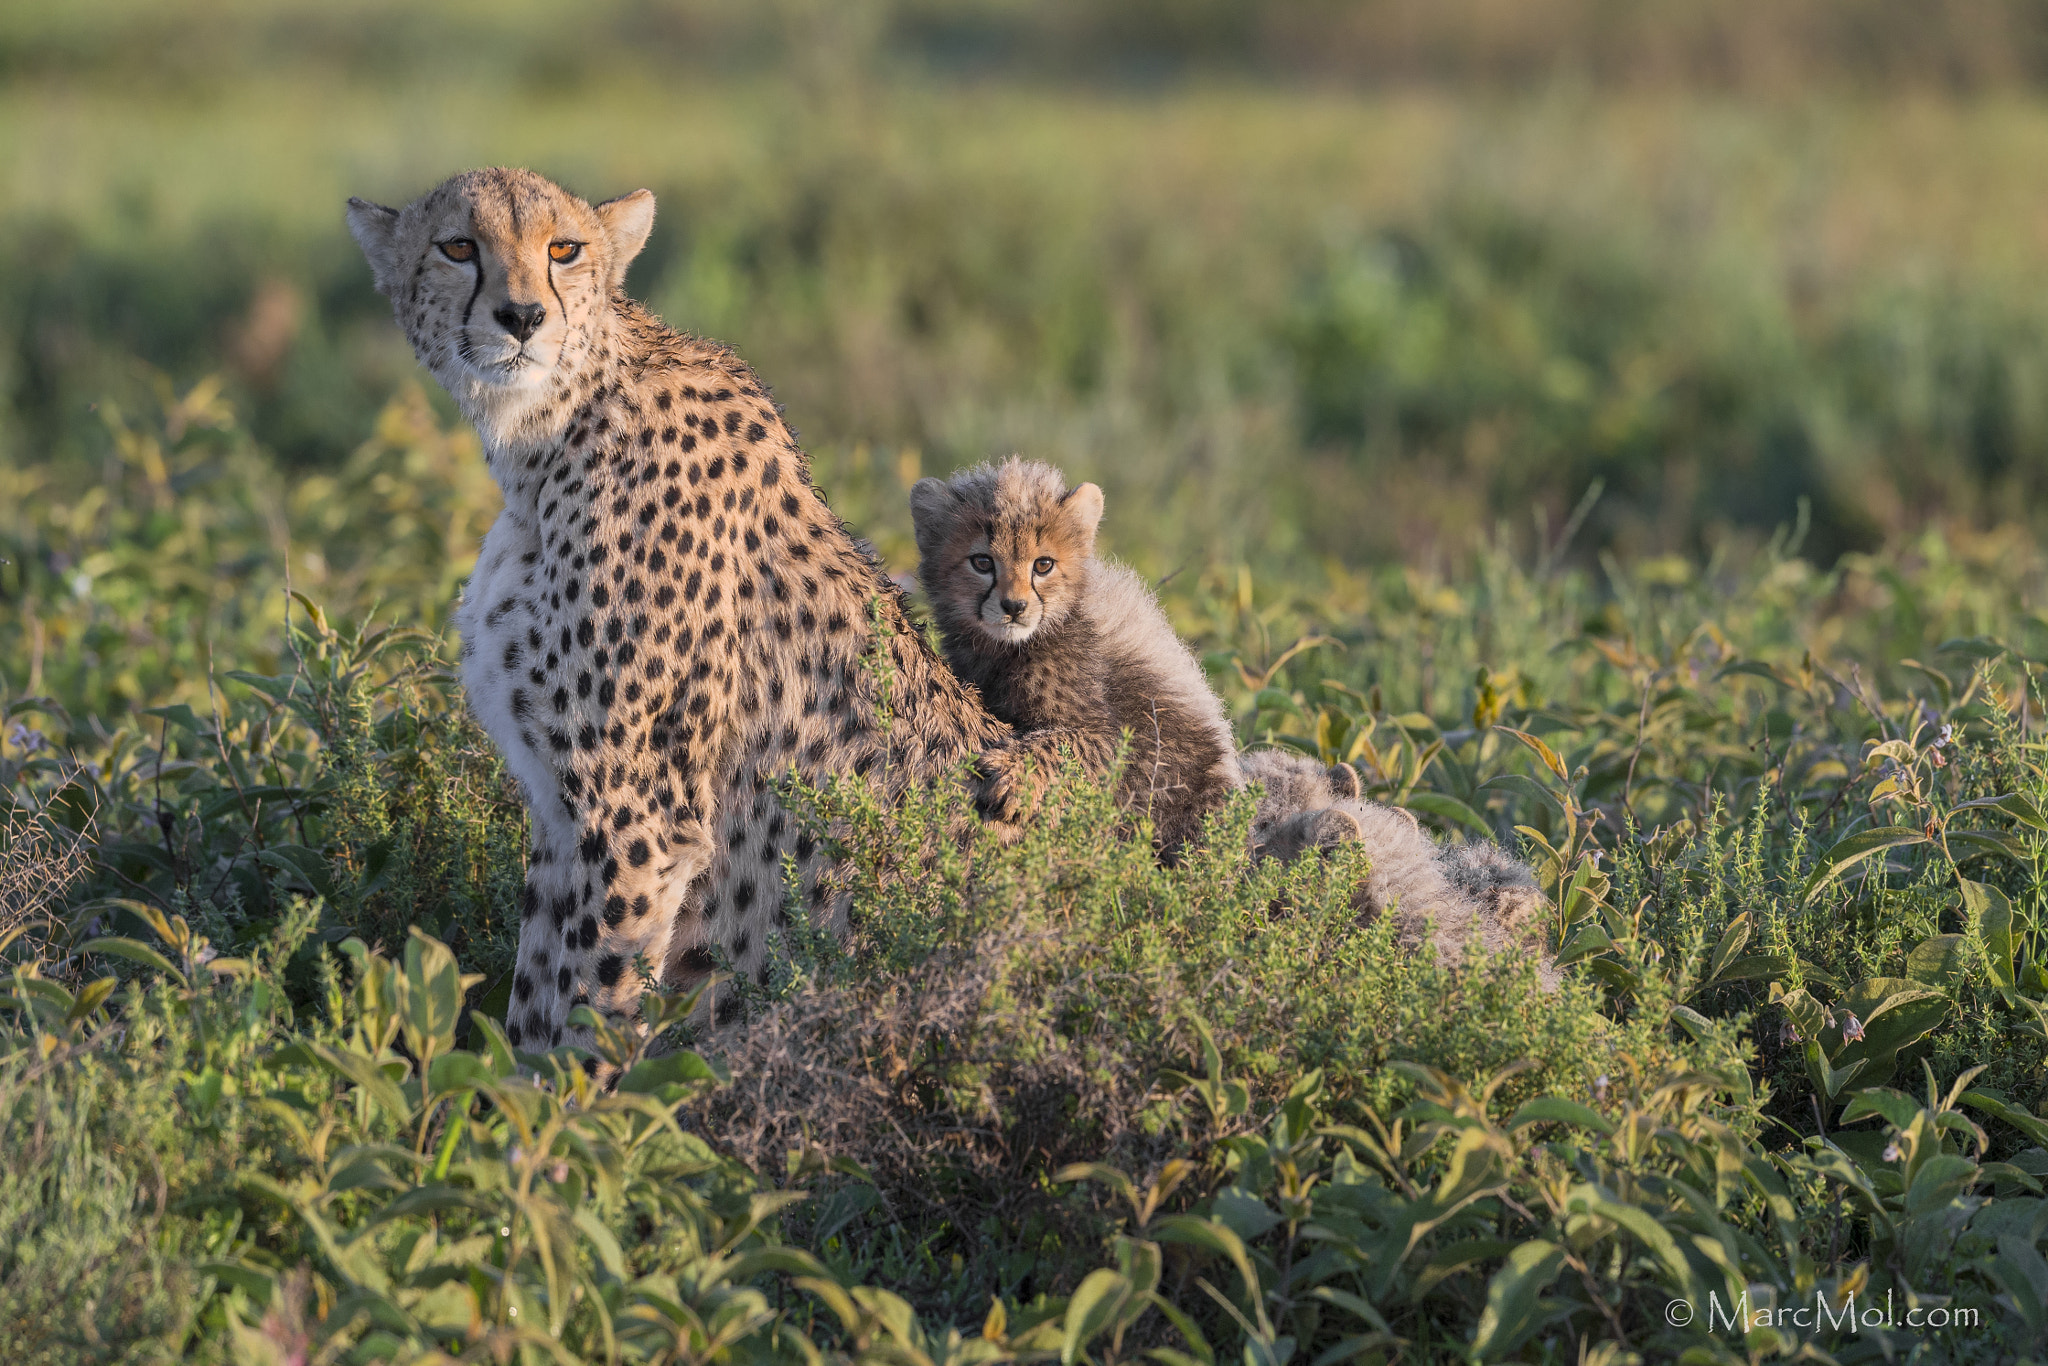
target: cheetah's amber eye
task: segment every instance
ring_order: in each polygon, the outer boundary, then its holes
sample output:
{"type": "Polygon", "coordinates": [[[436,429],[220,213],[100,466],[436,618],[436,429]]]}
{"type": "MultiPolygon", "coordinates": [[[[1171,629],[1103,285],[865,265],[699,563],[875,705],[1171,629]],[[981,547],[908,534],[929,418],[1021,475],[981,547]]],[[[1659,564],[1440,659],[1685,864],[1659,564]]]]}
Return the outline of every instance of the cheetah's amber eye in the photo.
{"type": "Polygon", "coordinates": [[[440,250],[447,259],[459,263],[466,263],[474,259],[476,254],[476,245],[472,240],[464,238],[455,238],[438,244],[440,250]]]}
{"type": "Polygon", "coordinates": [[[1042,576],[1050,573],[1057,566],[1054,557],[1042,556],[1034,561],[1033,567],[1035,574],[1042,576]]]}
{"type": "Polygon", "coordinates": [[[991,574],[994,570],[994,562],[991,556],[984,554],[976,554],[969,557],[969,564],[978,572],[984,574],[991,574]]]}
{"type": "Polygon", "coordinates": [[[550,245],[549,252],[551,259],[558,264],[567,264],[576,260],[580,254],[583,244],[579,242],[555,242],[550,245]]]}

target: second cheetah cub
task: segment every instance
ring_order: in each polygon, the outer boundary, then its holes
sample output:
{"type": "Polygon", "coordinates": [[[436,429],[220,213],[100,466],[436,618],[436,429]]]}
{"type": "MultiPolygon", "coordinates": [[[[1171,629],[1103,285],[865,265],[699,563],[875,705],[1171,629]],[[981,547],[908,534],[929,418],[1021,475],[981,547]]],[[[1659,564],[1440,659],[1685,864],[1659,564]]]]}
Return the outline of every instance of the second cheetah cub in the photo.
{"type": "Polygon", "coordinates": [[[1071,489],[1051,465],[1014,458],[940,479],[921,479],[910,494],[923,581],[954,673],[978,688],[991,712],[1023,733],[1015,744],[983,754],[983,806],[995,818],[1014,822],[1029,797],[1021,782],[1027,760],[1042,777],[1053,769],[1060,746],[1071,746],[1089,773],[1107,771],[1127,730],[1131,740],[1120,794],[1128,807],[1151,815],[1161,855],[1171,860],[1200,830],[1203,817],[1239,785],[1234,737],[1223,708],[1197,662],[1173,631],[1143,579],[1130,568],[1094,557],[1095,534],[1104,508],[1100,488],[1087,482],[1071,489]]]}

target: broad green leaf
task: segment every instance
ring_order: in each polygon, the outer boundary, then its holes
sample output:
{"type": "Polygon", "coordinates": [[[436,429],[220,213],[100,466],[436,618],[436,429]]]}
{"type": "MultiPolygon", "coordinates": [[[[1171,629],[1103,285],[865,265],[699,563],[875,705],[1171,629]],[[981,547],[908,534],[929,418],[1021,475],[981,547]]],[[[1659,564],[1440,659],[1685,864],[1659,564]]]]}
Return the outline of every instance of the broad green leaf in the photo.
{"type": "Polygon", "coordinates": [[[1569,784],[1570,779],[1569,771],[1562,758],[1542,739],[1527,732],[1500,725],[1496,729],[1519,740],[1540,758],[1546,767],[1563,783],[1569,784]]]}
{"type": "Polygon", "coordinates": [[[2008,1233],[1997,1238],[1998,1255],[1991,1263],[1991,1273],[2005,1290],[2014,1309],[2037,1338],[2048,1328],[2048,1262],[2032,1242],[2008,1233]]]}
{"type": "Polygon", "coordinates": [[[1589,973],[1617,991],[1631,994],[1641,989],[1640,977],[1615,958],[1593,958],[1586,969],[1589,973]]]}
{"type": "Polygon", "coordinates": [[[1255,1196],[1237,1187],[1230,1187],[1219,1192],[1212,1202],[1212,1216],[1246,1241],[1256,1240],[1283,1222],[1282,1216],[1273,1211],[1255,1196]]]}
{"type": "Polygon", "coordinates": [[[1965,935],[1948,934],[1935,936],[1916,945],[1906,956],[1906,971],[1909,978],[1938,987],[1950,985],[1966,975],[1970,960],[1969,939],[1965,935]]]}
{"type": "Polygon", "coordinates": [[[403,1123],[412,1117],[413,1111],[397,1083],[372,1059],[352,1050],[341,1049],[313,1040],[306,1040],[303,1045],[320,1064],[361,1088],[396,1121],[403,1123]]]}
{"type": "Polygon", "coordinates": [[[2014,1126],[2036,1143],[2048,1148],[2048,1120],[2044,1120],[2010,1104],[2001,1093],[1985,1090],[1967,1090],[1959,1097],[1960,1102],[1994,1116],[2014,1126]]]}
{"type": "Polygon", "coordinates": [[[325,857],[317,851],[298,845],[278,845],[258,851],[256,857],[257,862],[304,881],[314,893],[323,897],[332,897],[333,891],[329,865],[325,857]]]}
{"type": "Polygon", "coordinates": [[[1081,1356],[1086,1344],[1111,1325],[1122,1305],[1134,1294],[1130,1282],[1115,1271],[1099,1269],[1085,1277],[1070,1300],[1066,1312],[1060,1359],[1064,1366],[1070,1366],[1081,1356]]]}
{"type": "Polygon", "coordinates": [[[2002,796],[1983,798],[1961,803],[1950,810],[1950,816],[1963,811],[1984,809],[2001,811],[2013,817],[2025,825],[2039,831],[2048,832],[2048,819],[2031,800],[2021,794],[2009,794],[2002,796]]]}
{"type": "Polygon", "coordinates": [[[1908,978],[1874,977],[1858,983],[1842,994],[1837,1005],[1844,1011],[1856,1015],[1866,1027],[1887,1012],[1915,1001],[1940,999],[1942,994],[1923,983],[1908,978]]]}
{"type": "Polygon", "coordinates": [[[1910,1216],[1926,1215],[1944,1207],[1953,1199],[1964,1194],[1975,1182],[1980,1172],[1977,1164],[1957,1154],[1937,1153],[1928,1157],[1918,1168],[1905,1194],[1905,1211],[1910,1216]]]}
{"type": "Polygon", "coordinates": [[[1466,803],[1448,794],[1424,791],[1411,792],[1401,804],[1411,810],[1466,826],[1489,838],[1493,835],[1493,827],[1485,818],[1466,803]]]}
{"type": "Polygon", "coordinates": [[[1148,1297],[1157,1289],[1163,1265],[1160,1248],[1157,1243],[1128,1236],[1120,1236],[1116,1242],[1118,1269],[1131,1284],[1137,1297],[1148,1297]]]}
{"type": "Polygon", "coordinates": [[[101,953],[114,955],[160,971],[182,985],[188,984],[184,974],[177,969],[158,951],[138,941],[123,937],[104,937],[90,940],[79,946],[78,952],[82,954],[101,953]]]}
{"type": "Polygon", "coordinates": [[[95,980],[81,988],[66,1014],[66,1022],[74,1022],[90,1016],[118,986],[118,980],[110,976],[95,980]]]}
{"type": "Polygon", "coordinates": [[[1262,1329],[1270,1333],[1270,1324],[1266,1321],[1261,1286],[1244,1244],[1233,1231],[1217,1222],[1191,1215],[1170,1215],[1155,1220],[1146,1231],[1159,1241],[1179,1243],[1196,1247],[1226,1257],[1237,1271],[1245,1291],[1246,1299],[1253,1305],[1262,1329]]]}
{"type": "Polygon", "coordinates": [[[1772,980],[1784,977],[1791,972],[1792,960],[1787,955],[1742,955],[1725,964],[1712,980],[1719,982],[1728,982],[1750,980],[1772,980]]]}
{"type": "Polygon", "coordinates": [[[1856,1059],[1839,1068],[1831,1066],[1819,1042],[1815,1040],[1805,1043],[1805,1058],[1809,1073],[1818,1091],[1831,1101],[1839,1097],[1846,1086],[1865,1070],[1868,1064],[1868,1059],[1856,1059]]]}
{"type": "Polygon", "coordinates": [[[1881,1016],[1865,1024],[1865,1038],[1845,1045],[1832,1059],[1835,1065],[1845,1067],[1858,1060],[1868,1060],[1868,1065],[1860,1077],[1866,1087],[1880,1085],[1891,1077],[1897,1053],[1922,1039],[1939,1024],[1949,1008],[1947,998],[1937,993],[1928,993],[1888,1007],[1881,1016]]]}
{"type": "Polygon", "coordinates": [[[1910,1126],[1920,1113],[1921,1107],[1919,1102],[1895,1089],[1886,1087],[1873,1087],[1858,1091],[1852,1096],[1838,1123],[1845,1126],[1863,1118],[1875,1115],[1883,1117],[1892,1127],[1902,1130],[1910,1126]]]}
{"type": "Polygon", "coordinates": [[[1966,638],[1953,638],[1944,642],[1937,647],[1937,653],[1951,653],[1978,660],[1995,660],[2007,653],[2010,648],[1993,637],[1977,636],[1966,638]]]}
{"type": "Polygon", "coordinates": [[[1566,967],[1614,948],[1613,940],[1598,923],[1586,923],[1558,950],[1555,960],[1557,967],[1566,967]]]}
{"type": "Polygon", "coordinates": [[[1671,1288],[1680,1290],[1701,1302],[1705,1302],[1705,1290],[1673,1234],[1648,1210],[1594,1196],[1586,1201],[1589,1211],[1620,1225],[1651,1253],[1664,1268],[1671,1288]]]}
{"type": "Polygon", "coordinates": [[[1547,1318],[1539,1299],[1563,1267],[1566,1249],[1545,1240],[1532,1240],[1519,1245],[1490,1280],[1485,1303],[1470,1347],[1481,1360],[1496,1361],[1516,1350],[1547,1318]]]}
{"type": "Polygon", "coordinates": [[[1136,1186],[1130,1177],[1116,1168],[1101,1163],[1079,1163],[1066,1165],[1053,1175],[1055,1184],[1066,1184],[1084,1181],[1094,1181],[1106,1185],[1124,1200],[1135,1208],[1139,1202],[1136,1186]]]}
{"type": "Polygon", "coordinates": [[[1988,971],[1993,985],[2010,990],[2015,984],[2012,930],[2013,909],[2009,900],[2001,890],[1987,884],[1963,879],[1961,883],[1965,914],[1971,929],[1983,947],[1988,971]]]}
{"type": "Polygon", "coordinates": [[[499,1078],[481,1056],[465,1052],[451,1052],[434,1058],[429,1067],[429,1091],[436,1096],[453,1091],[485,1088],[495,1085],[499,1078]]]}
{"type": "Polygon", "coordinates": [[[1887,826],[1864,831],[1840,841],[1823,854],[1802,889],[1800,899],[1801,905],[1810,903],[1822,888],[1832,882],[1851,866],[1886,849],[1927,842],[1927,835],[1913,827],[1887,826]]]}
{"type": "Polygon", "coordinates": [[[1959,860],[1974,854],[1988,854],[2006,857],[2023,866],[2030,864],[2031,856],[2026,844],[2013,835],[2003,832],[1983,830],[1949,830],[1945,836],[1948,843],[1959,848],[1959,860]]]}
{"type": "Polygon", "coordinates": [[[692,1086],[703,1083],[719,1083],[725,1080],[722,1070],[695,1052],[677,1051],[641,1061],[628,1070],[620,1079],[617,1090],[628,1093],[651,1093],[667,1086],[692,1086]]]}
{"type": "Polygon", "coordinates": [[[1705,980],[1709,983],[1718,980],[1747,944],[1751,935],[1749,912],[1743,912],[1732,919],[1720,938],[1709,962],[1705,980]]]}
{"type": "Polygon", "coordinates": [[[274,1290],[274,1282],[270,1272],[229,1261],[203,1261],[193,1268],[202,1275],[210,1276],[223,1284],[244,1291],[257,1305],[267,1305],[274,1290]]]}
{"type": "Polygon", "coordinates": [[[1561,1097],[1545,1096],[1533,1099],[1520,1107],[1504,1126],[1511,1131],[1539,1122],[1559,1122],[1575,1125],[1604,1135],[1613,1134],[1614,1124],[1607,1117],[1584,1105],[1561,1097]]]}
{"type": "Polygon", "coordinates": [[[459,972],[450,949],[414,926],[405,949],[402,1004],[407,1044],[415,1056],[451,1050],[462,996],[453,981],[459,972]]]}
{"type": "Polygon", "coordinates": [[[1761,678],[1788,689],[1793,688],[1794,683],[1769,664],[1761,661],[1744,660],[1725,665],[1713,675],[1715,681],[1736,675],[1746,675],[1761,678]]]}
{"type": "Polygon", "coordinates": [[[1391,1329],[1382,1315],[1370,1302],[1361,1297],[1328,1285],[1322,1285],[1310,1292],[1310,1297],[1343,1309],[1367,1323],[1379,1333],[1391,1333],[1391,1329]]]}

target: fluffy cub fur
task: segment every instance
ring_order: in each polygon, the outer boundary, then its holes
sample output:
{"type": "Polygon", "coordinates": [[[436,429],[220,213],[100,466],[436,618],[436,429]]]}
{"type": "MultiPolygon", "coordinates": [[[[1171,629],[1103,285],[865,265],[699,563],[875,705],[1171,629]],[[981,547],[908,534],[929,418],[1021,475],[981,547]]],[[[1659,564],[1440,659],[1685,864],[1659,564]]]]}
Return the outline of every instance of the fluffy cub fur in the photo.
{"type": "Polygon", "coordinates": [[[922,479],[911,492],[923,585],[932,603],[948,661],[958,676],[977,687],[992,713],[1024,733],[1016,744],[984,753],[984,806],[996,818],[1014,822],[1030,797],[1021,780],[1027,764],[1040,776],[1052,771],[1060,746],[1070,746],[1090,773],[1107,771],[1125,731],[1131,738],[1121,791],[1128,806],[1151,814],[1161,852],[1169,858],[1200,831],[1202,818],[1239,785],[1233,735],[1220,701],[1136,572],[1093,556],[1104,499],[1093,483],[1069,489],[1057,469],[1014,458],[960,473],[948,481],[922,479]]]}
{"type": "Polygon", "coordinates": [[[1364,800],[1355,771],[1343,763],[1327,768],[1299,754],[1266,749],[1238,756],[1245,780],[1264,786],[1252,826],[1254,855],[1290,861],[1304,853],[1356,842],[1366,845],[1371,862],[1367,878],[1354,892],[1354,903],[1362,916],[1396,915],[1404,942],[1419,946],[1426,933],[1441,962],[1461,961],[1466,945],[1476,940],[1491,954],[1513,946],[1535,954],[1544,986],[1555,987],[1560,977],[1544,943],[1541,915],[1545,902],[1529,870],[1496,844],[1480,841],[1439,846],[1408,811],[1364,800]]]}

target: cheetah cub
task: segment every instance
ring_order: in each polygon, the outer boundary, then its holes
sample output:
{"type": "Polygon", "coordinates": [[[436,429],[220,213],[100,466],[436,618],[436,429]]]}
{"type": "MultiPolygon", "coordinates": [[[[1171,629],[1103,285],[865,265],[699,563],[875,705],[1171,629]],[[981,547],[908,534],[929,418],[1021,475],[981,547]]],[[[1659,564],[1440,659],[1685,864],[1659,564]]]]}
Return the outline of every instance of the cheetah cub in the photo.
{"type": "Polygon", "coordinates": [[[1282,750],[1257,750],[1238,756],[1245,781],[1263,786],[1251,829],[1252,852],[1258,858],[1290,862],[1306,853],[1324,854],[1341,844],[1363,843],[1371,860],[1367,875],[1354,891],[1352,904],[1363,920],[1393,915],[1401,942],[1414,949],[1427,937],[1440,963],[1457,963],[1472,941],[1494,955],[1510,948],[1533,957],[1542,986],[1555,990],[1561,975],[1545,942],[1543,922],[1546,903],[1529,869],[1491,840],[1438,844],[1409,811],[1364,799],[1358,773],[1345,763],[1326,767],[1305,756],[1282,750]]]}
{"type": "Polygon", "coordinates": [[[976,686],[991,712],[1023,733],[1015,744],[984,752],[982,806],[997,819],[1014,822],[1029,799],[1022,782],[1027,760],[1039,775],[1052,771],[1060,746],[1071,746],[1089,773],[1108,771],[1125,731],[1131,736],[1121,795],[1126,806],[1151,815],[1159,851],[1170,861],[1200,832],[1202,819],[1240,785],[1233,734],[1221,703],[1140,576],[1127,567],[1094,557],[1095,534],[1103,511],[1103,493],[1091,482],[1068,489],[1059,470],[1014,457],[915,485],[911,502],[921,560],[919,575],[933,608],[949,664],[961,679],[976,686]]]}

